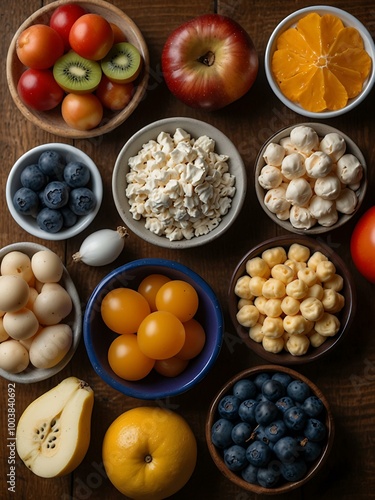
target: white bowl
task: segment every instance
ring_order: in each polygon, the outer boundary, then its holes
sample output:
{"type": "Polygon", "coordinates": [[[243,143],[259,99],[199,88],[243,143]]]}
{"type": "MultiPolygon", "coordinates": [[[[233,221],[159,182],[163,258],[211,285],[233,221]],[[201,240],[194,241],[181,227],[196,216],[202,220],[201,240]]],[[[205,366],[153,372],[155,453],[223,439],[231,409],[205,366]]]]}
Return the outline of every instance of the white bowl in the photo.
{"type": "Polygon", "coordinates": [[[321,123],[302,123],[283,128],[271,136],[263,145],[259,152],[256,160],[254,169],[255,177],[254,181],[257,198],[261,206],[267,215],[277,224],[287,230],[294,233],[308,235],[316,235],[326,233],[336,229],[340,227],[350,220],[358,211],[366,194],[368,182],[367,168],[366,161],[361,151],[351,138],[341,131],[331,126],[321,123]],[[363,176],[359,188],[355,191],[357,198],[357,204],[354,211],[350,214],[344,214],[340,213],[336,223],[328,227],[316,224],[309,229],[300,229],[293,226],[289,220],[281,220],[267,208],[264,202],[264,198],[267,191],[259,184],[258,178],[262,169],[266,165],[263,155],[268,145],[273,142],[278,144],[281,139],[289,136],[292,129],[298,126],[305,126],[312,127],[317,133],[319,138],[323,138],[326,134],[335,132],[341,135],[344,139],[346,143],[346,153],[350,153],[357,157],[363,168],[363,176]]]}
{"type": "MultiPolygon", "coordinates": [[[[41,381],[49,378],[60,372],[69,362],[73,356],[79,344],[82,333],[82,315],[81,302],[76,288],[66,268],[64,266],[62,278],[59,283],[68,291],[73,303],[73,308],[70,314],[64,319],[64,323],[68,324],[71,328],[73,333],[73,341],[69,351],[61,361],[53,367],[48,369],[43,369],[35,368],[30,364],[23,372],[15,374],[0,369],[0,376],[13,382],[28,384],[41,381]]],[[[25,253],[30,257],[39,251],[49,249],[45,246],[30,242],[21,242],[11,244],[0,249],[0,263],[6,254],[12,251],[19,251],[25,253]]]]}
{"type": "Polygon", "coordinates": [[[16,222],[26,231],[30,234],[45,240],[64,240],[74,237],[88,227],[97,215],[102,201],[103,193],[103,188],[101,175],[96,165],[88,155],[79,149],[70,145],[61,143],[47,143],[36,147],[23,154],[14,164],[8,176],[6,187],[6,198],[9,211],[16,222]],[[72,161],[79,161],[87,165],[90,169],[91,179],[88,186],[94,193],[97,202],[94,210],[87,215],[79,217],[75,225],[68,228],[62,228],[58,233],[50,233],[40,228],[37,223],[35,218],[29,215],[25,215],[18,212],[15,208],[13,202],[13,197],[17,190],[21,187],[20,176],[23,169],[27,166],[38,162],[38,159],[43,152],[48,150],[54,150],[60,153],[64,157],[67,162],[72,161]]]}
{"type": "Polygon", "coordinates": [[[245,167],[242,159],[234,144],[219,130],[210,124],[190,118],[182,117],[173,117],[154,122],[141,129],[129,139],[120,152],[115,164],[112,180],[112,190],[115,204],[120,216],[131,231],[149,243],[162,247],[177,249],[182,249],[200,246],[214,240],[227,231],[238,215],[243,205],[247,188],[245,167]],[[145,227],[145,219],[135,220],[130,211],[130,204],[125,192],[127,184],[125,175],[129,172],[128,160],[139,152],[144,144],[151,140],[156,140],[159,133],[164,131],[173,135],[177,127],[181,128],[190,134],[192,138],[196,139],[204,134],[216,141],[215,151],[220,154],[224,154],[229,156],[228,164],[230,173],[236,177],[236,191],[229,212],[223,216],[218,226],[207,234],[177,241],[170,241],[167,237],[157,235],[145,227]]]}
{"type": "Polygon", "coordinates": [[[303,8],[294,12],[289,15],[279,23],[272,33],[267,44],[265,52],[265,70],[267,79],[271,88],[275,94],[283,104],[293,111],[301,115],[312,118],[323,119],[336,117],[348,112],[360,104],[369,94],[375,82],[375,45],[371,35],[364,25],[355,17],[349,13],[339,8],[323,5],[316,5],[303,8]],[[315,12],[321,15],[327,14],[331,14],[341,19],[344,25],[353,27],[357,29],[361,35],[364,43],[364,47],[372,60],[372,67],[370,73],[363,86],[361,93],[355,98],[349,99],[348,103],[344,108],[334,111],[312,112],[304,109],[297,103],[293,102],[285,97],[273,75],[271,68],[272,57],[275,50],[278,37],[286,30],[296,25],[299,19],[304,17],[311,12],[315,12]]]}

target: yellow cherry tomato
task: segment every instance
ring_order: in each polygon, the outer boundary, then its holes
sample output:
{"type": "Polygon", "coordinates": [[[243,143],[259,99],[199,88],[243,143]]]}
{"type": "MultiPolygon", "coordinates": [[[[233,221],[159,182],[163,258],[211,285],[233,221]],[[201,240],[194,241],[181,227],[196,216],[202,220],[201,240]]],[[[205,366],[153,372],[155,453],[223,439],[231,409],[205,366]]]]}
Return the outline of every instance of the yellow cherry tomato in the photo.
{"type": "Polygon", "coordinates": [[[108,361],[111,368],[118,376],[126,380],[133,381],[139,380],[147,376],[154,367],[155,362],[156,361],[145,356],[139,348],[136,334],[126,334],[116,337],[111,344],[108,353],[108,361]]]}
{"type": "Polygon", "coordinates": [[[145,355],[153,359],[164,359],[169,358],[177,354],[181,349],[185,341],[185,330],[183,325],[177,317],[168,311],[155,311],[148,315],[142,322],[139,327],[137,334],[138,343],[141,350],[145,355]]]}
{"type": "Polygon", "coordinates": [[[156,311],[155,299],[156,295],[159,290],[161,286],[170,281],[170,278],[164,275],[160,274],[151,274],[143,279],[138,288],[138,292],[142,294],[146,299],[150,305],[151,311],[156,311]]]}
{"type": "Polygon", "coordinates": [[[174,357],[169,358],[161,360],[156,360],[154,367],[155,371],[162,375],[166,377],[175,377],[184,371],[188,365],[189,361],[188,360],[184,360],[180,358],[174,357]]]}
{"type": "Polygon", "coordinates": [[[156,295],[155,302],[156,306],[159,311],[163,310],[168,311],[178,317],[180,321],[185,322],[193,318],[197,311],[199,303],[198,295],[194,287],[185,281],[181,280],[170,280],[170,281],[161,286],[156,295]]]}
{"type": "Polygon", "coordinates": [[[146,299],[138,292],[129,288],[121,287],[112,290],[106,294],[101,303],[101,313],[104,323],[113,331],[119,334],[127,334],[136,333],[140,324],[143,320],[150,312],[150,308],[146,299]]]}
{"type": "Polygon", "coordinates": [[[189,360],[197,356],[202,350],[204,346],[206,339],[205,331],[203,327],[195,318],[183,323],[185,330],[185,342],[182,348],[175,357],[177,357],[183,360],[189,360]]]}

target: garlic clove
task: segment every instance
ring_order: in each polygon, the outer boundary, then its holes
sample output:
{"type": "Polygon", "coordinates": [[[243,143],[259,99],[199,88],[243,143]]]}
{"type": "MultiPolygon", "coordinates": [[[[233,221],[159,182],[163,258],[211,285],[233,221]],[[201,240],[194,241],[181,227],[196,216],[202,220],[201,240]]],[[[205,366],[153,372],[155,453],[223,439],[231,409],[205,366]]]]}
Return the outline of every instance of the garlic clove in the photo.
{"type": "Polygon", "coordinates": [[[120,226],[116,230],[108,229],[102,229],[95,232],[86,237],[82,243],[78,252],[74,253],[72,257],[74,262],[82,262],[90,266],[103,266],[111,263],[119,257],[125,245],[125,239],[128,235],[127,228],[120,226]]]}

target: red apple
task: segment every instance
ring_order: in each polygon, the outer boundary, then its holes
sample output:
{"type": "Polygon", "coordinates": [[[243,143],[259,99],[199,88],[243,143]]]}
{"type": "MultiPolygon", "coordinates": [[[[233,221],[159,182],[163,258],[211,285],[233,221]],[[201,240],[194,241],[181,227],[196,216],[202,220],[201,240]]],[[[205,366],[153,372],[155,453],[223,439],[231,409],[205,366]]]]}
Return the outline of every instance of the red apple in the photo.
{"type": "Polygon", "coordinates": [[[165,81],[171,92],[179,99],[191,107],[212,110],[220,109],[235,101],[247,93],[255,81],[258,70],[258,57],[253,43],[247,32],[236,22],[228,17],[217,14],[207,14],[195,18],[183,24],[171,33],[165,43],[162,54],[162,69],[165,81]]]}

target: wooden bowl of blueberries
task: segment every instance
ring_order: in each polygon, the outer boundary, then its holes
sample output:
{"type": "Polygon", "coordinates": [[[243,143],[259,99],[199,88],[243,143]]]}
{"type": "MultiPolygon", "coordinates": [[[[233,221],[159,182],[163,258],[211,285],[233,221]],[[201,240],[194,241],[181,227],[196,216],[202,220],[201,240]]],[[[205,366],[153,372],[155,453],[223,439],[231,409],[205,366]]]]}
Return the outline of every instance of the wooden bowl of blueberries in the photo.
{"type": "Polygon", "coordinates": [[[296,371],[279,365],[261,365],[240,372],[227,381],[214,397],[209,408],[205,426],[206,442],[213,461],[222,474],[237,486],[246,491],[261,495],[277,495],[288,493],[304,485],[320,472],[328,458],[333,445],[335,431],[334,420],[329,404],[321,390],[310,380],[296,371]]]}
{"type": "Polygon", "coordinates": [[[132,19],[119,8],[103,0],[82,0],[75,2],[68,0],[58,0],[44,6],[35,12],[20,25],[9,46],[6,64],[8,87],[15,104],[24,117],[39,128],[61,137],[76,138],[91,138],[108,133],[123,123],[135,110],[145,94],[149,75],[149,52],[142,33],[132,19]],[[26,31],[34,39],[35,53],[25,48],[24,37],[26,31]],[[79,39],[80,33],[95,34],[88,47],[87,40],[79,39]],[[76,23],[86,23],[83,27],[74,28],[76,23]],[[61,15],[62,23],[56,14],[61,15]]]}

